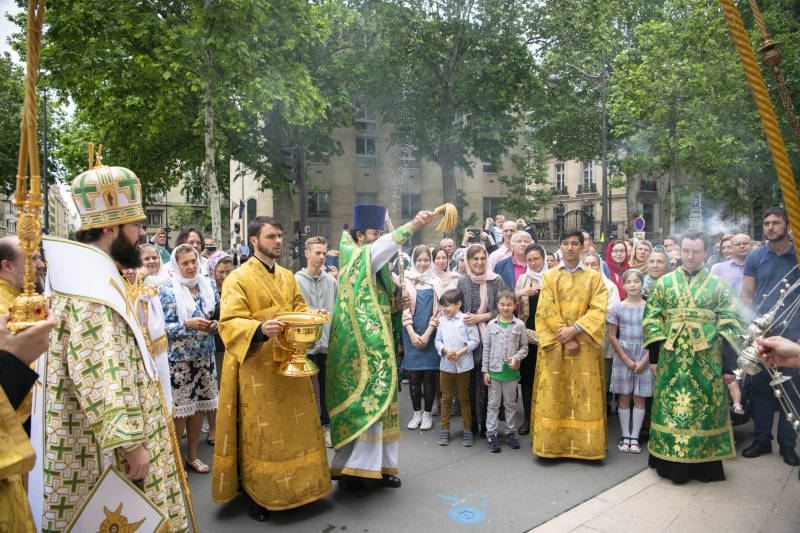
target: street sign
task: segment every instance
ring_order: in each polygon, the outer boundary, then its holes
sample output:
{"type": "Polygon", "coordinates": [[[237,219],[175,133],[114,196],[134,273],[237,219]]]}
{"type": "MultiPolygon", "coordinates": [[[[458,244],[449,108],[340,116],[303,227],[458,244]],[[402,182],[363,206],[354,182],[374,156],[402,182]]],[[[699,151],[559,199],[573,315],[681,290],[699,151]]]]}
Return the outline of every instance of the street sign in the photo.
{"type": "Polygon", "coordinates": [[[230,233],[230,237],[231,239],[235,238],[235,234],[236,235],[234,231],[231,231],[230,233]]]}
{"type": "Polygon", "coordinates": [[[645,220],[641,217],[637,217],[634,221],[634,228],[636,232],[640,232],[644,231],[645,227],[645,220]]]}
{"type": "Polygon", "coordinates": [[[692,204],[692,209],[701,209],[701,195],[696,195],[693,197],[692,204]]]}
{"type": "Polygon", "coordinates": [[[645,232],[643,231],[635,231],[634,234],[634,244],[640,241],[645,240],[645,232]]]}

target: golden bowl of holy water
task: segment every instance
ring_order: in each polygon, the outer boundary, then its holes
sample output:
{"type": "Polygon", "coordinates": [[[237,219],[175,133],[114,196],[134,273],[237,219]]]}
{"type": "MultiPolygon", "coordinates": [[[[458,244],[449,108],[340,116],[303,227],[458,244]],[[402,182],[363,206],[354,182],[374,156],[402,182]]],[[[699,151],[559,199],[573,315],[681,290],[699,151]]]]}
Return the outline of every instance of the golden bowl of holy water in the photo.
{"type": "Polygon", "coordinates": [[[299,377],[310,376],[318,373],[319,369],[312,361],[308,360],[307,351],[313,347],[321,337],[324,324],[330,321],[330,314],[320,314],[296,312],[276,314],[273,318],[284,324],[275,340],[281,348],[292,351],[290,359],[282,363],[278,370],[279,374],[290,377],[299,377]]]}

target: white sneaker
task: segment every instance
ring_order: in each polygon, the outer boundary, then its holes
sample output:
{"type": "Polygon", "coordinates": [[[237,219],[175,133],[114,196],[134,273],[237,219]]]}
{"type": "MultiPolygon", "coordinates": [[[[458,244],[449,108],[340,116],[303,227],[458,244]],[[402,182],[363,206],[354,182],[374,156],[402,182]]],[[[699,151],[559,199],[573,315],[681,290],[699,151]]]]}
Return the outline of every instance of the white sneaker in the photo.
{"type": "Polygon", "coordinates": [[[322,427],[324,442],[326,447],[328,448],[332,448],[331,436],[330,427],[329,425],[323,425],[322,427]]]}
{"type": "Polygon", "coordinates": [[[422,420],[422,411],[419,410],[414,412],[413,418],[411,420],[407,425],[408,429],[414,430],[419,428],[422,420]]]}
{"type": "Polygon", "coordinates": [[[422,421],[420,427],[421,430],[426,431],[431,429],[433,424],[431,412],[423,412],[422,417],[422,421]]]}

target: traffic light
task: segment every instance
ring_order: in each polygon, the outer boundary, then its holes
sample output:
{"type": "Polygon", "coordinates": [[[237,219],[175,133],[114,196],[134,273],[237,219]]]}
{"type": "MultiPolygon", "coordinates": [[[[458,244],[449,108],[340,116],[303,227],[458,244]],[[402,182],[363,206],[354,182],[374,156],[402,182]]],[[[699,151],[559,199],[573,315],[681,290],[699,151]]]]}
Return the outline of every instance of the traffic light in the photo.
{"type": "Polygon", "coordinates": [[[283,166],[291,170],[290,174],[283,178],[285,181],[295,186],[297,186],[300,180],[300,176],[304,169],[300,165],[300,157],[298,157],[298,152],[301,148],[300,147],[282,148],[282,153],[289,156],[289,160],[283,162],[283,166]]]}

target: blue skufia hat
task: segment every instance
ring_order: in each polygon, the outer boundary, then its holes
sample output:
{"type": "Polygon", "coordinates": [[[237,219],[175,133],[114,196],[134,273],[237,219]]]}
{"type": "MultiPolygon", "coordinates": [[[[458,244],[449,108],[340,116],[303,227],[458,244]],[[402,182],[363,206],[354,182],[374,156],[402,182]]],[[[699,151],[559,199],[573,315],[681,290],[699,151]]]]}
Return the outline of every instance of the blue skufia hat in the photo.
{"type": "Polygon", "coordinates": [[[353,206],[353,221],[352,228],[362,230],[372,229],[382,231],[384,228],[387,208],[381,205],[363,204],[357,204],[353,206]]]}

